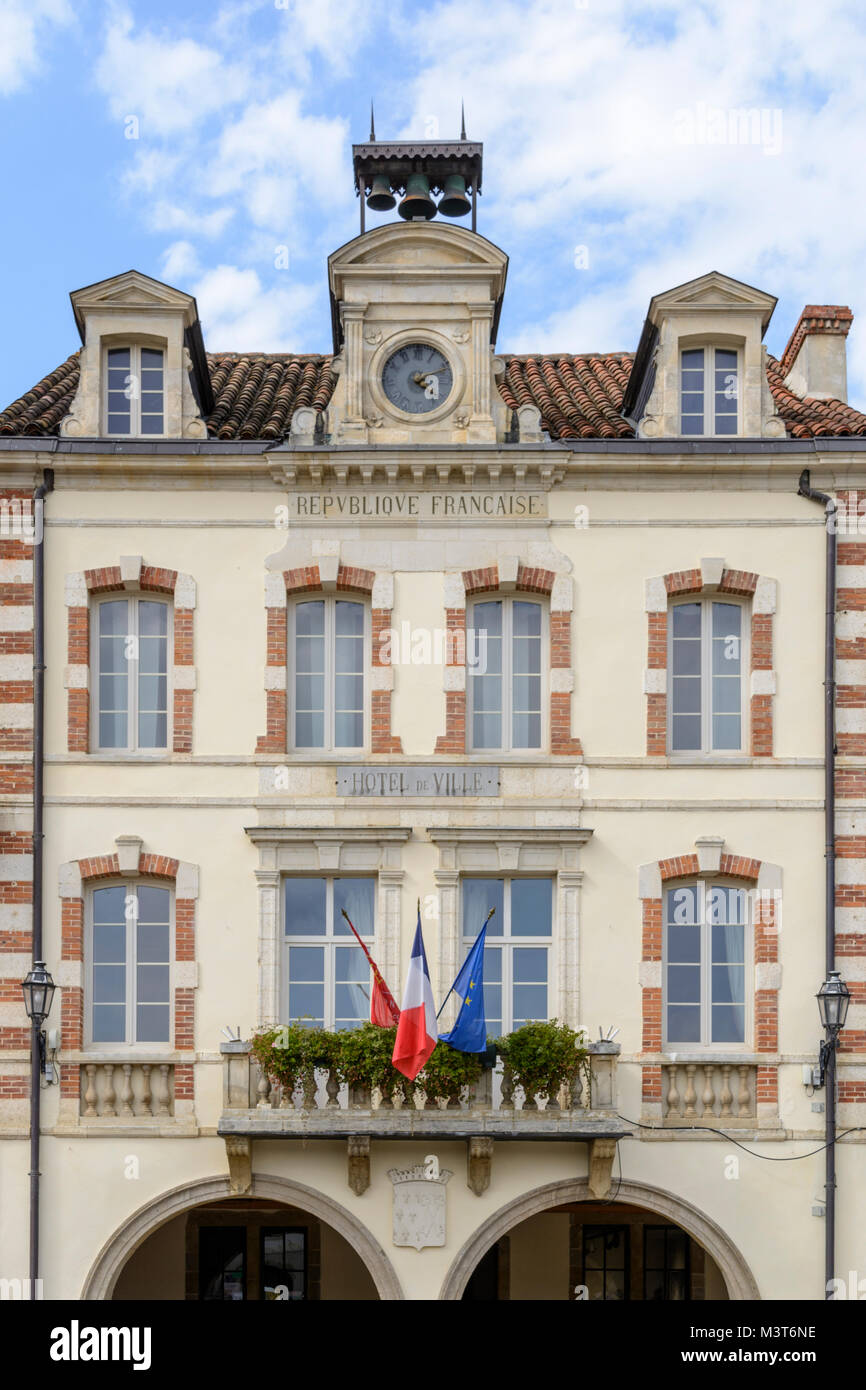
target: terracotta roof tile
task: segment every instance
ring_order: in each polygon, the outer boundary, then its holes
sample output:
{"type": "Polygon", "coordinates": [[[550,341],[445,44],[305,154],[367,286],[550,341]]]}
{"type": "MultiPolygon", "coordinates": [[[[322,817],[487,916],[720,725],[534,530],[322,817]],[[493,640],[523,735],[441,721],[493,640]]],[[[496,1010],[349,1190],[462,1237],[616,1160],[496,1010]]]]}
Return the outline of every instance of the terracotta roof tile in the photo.
{"type": "MultiPolygon", "coordinates": [[[[635,354],[617,353],[503,355],[507,370],[499,382],[500,395],[511,409],[527,404],[539,407],[543,427],[553,439],[624,439],[634,437],[634,427],[621,415],[621,405],[635,354]]],[[[215,403],[207,421],[209,436],[224,440],[280,439],[288,433],[292,412],[302,405],[324,410],[336,385],[329,355],[299,354],[216,353],[207,355],[215,403]]],[[[76,353],[0,414],[0,436],[55,436],[78,386],[79,359],[76,353]]],[[[866,435],[866,415],[838,400],[800,399],[785,386],[780,362],[768,355],[768,383],[790,438],[866,435]]]]}

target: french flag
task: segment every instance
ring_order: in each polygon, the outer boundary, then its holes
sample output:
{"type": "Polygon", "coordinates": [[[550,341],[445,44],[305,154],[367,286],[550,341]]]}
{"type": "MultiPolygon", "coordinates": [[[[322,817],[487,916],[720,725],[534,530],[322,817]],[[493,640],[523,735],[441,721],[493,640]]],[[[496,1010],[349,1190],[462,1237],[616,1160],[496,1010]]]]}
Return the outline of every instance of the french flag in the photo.
{"type": "Polygon", "coordinates": [[[408,970],[392,1060],[393,1066],[413,1082],[436,1047],[438,1036],[438,1026],[422,934],[419,901],[417,926],[408,970]]]}

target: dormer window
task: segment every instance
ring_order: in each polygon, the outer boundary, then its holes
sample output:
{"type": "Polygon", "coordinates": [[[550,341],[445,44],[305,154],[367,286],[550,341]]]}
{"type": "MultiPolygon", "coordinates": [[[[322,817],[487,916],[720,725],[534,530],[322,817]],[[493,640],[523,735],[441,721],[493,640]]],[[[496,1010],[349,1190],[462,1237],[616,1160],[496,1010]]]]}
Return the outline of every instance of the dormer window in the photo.
{"type": "Polygon", "coordinates": [[[707,346],[687,348],[681,351],[681,434],[691,436],[736,435],[739,431],[739,362],[737,349],[707,346]]]}
{"type": "Polygon", "coordinates": [[[106,361],[106,433],[110,435],[131,436],[164,435],[164,354],[162,349],[136,345],[108,347],[106,361]]]}

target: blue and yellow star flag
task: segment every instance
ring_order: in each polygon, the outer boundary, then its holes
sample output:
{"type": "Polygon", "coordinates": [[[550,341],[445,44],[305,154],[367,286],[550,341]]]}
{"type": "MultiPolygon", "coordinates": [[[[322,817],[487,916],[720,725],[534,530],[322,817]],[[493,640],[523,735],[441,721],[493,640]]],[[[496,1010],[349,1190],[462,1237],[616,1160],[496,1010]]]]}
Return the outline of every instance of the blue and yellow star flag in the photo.
{"type": "Polygon", "coordinates": [[[456,1050],[467,1052],[484,1052],[487,1045],[483,982],[483,964],[487,922],[486,920],[451,988],[462,1000],[454,1025],[448,1033],[440,1035],[440,1039],[456,1050]]]}

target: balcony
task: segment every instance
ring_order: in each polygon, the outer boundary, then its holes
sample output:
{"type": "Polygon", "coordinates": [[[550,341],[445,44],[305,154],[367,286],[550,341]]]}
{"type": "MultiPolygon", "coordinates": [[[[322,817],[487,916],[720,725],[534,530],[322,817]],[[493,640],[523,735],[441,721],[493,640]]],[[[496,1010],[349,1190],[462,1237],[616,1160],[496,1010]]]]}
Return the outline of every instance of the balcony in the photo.
{"type": "Polygon", "coordinates": [[[226,1141],[233,1184],[239,1192],[247,1189],[252,1139],[298,1139],[341,1140],[349,1142],[349,1183],[356,1192],[365,1190],[364,1159],[368,1170],[370,1140],[465,1140],[469,1143],[470,1185],[477,1192],[485,1190],[494,1141],[582,1141],[590,1144],[590,1179],[602,1197],[607,1192],[616,1141],[631,1132],[617,1116],[616,1069],[620,1046],[604,1041],[589,1045],[588,1066],[568,1094],[563,1088],[555,1100],[524,1096],[514,1085],[508,1066],[497,1059],[497,1069],[486,1068],[475,1085],[465,1088],[460,1100],[429,1102],[423,1092],[408,1095],[411,1088],[397,1089],[391,1099],[356,1088],[341,1087],[332,1069],[318,1071],[315,1085],[286,1094],[261,1071],[248,1042],[238,1041],[221,1044],[224,1063],[224,1104],[217,1131],[226,1141]],[[474,1159],[477,1179],[471,1178],[474,1159]]]}

